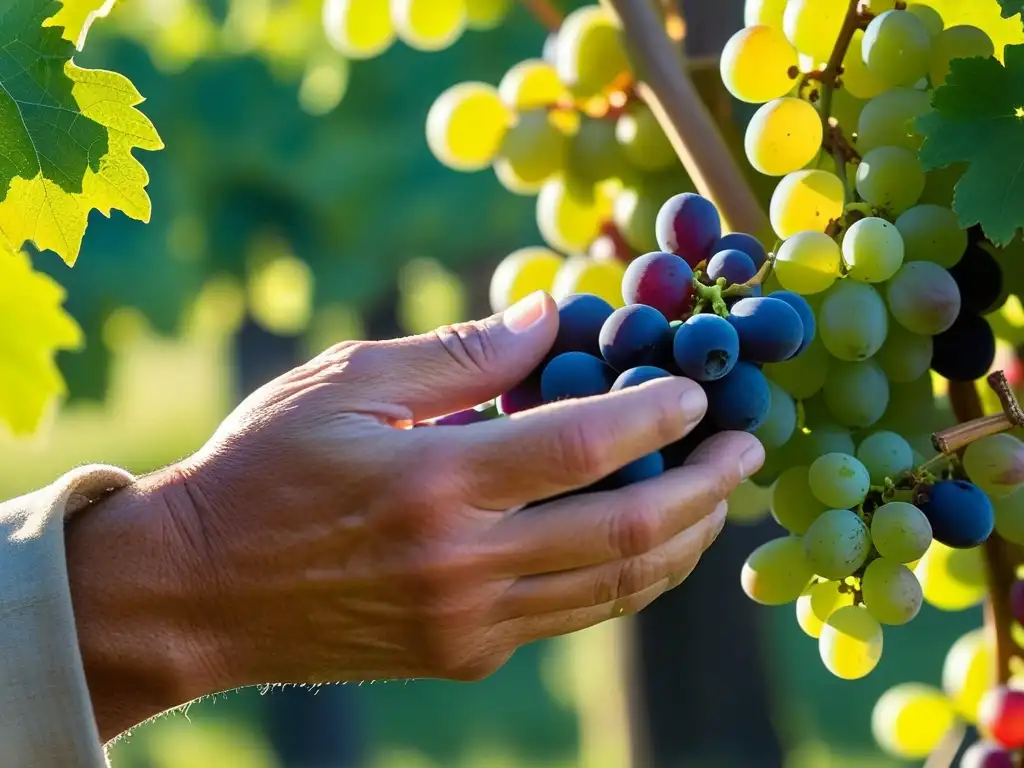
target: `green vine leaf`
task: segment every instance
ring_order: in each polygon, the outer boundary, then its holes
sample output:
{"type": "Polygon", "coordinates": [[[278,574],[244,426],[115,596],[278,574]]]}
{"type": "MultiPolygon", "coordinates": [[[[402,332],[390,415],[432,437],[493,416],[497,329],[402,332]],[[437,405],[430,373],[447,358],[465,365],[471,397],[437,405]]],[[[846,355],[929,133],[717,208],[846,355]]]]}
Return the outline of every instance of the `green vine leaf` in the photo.
{"type": "Polygon", "coordinates": [[[77,259],[90,210],[96,209],[109,216],[114,208],[137,220],[148,221],[152,208],[147,194],[148,174],[131,152],[135,148],[158,150],[164,146],[152,123],[136,107],[144,100],[128,79],[113,72],[82,69],[71,61],[76,46],[64,37],[62,28],[43,24],[66,13],[65,19],[80,18],[86,6],[94,12],[99,4],[76,0],[63,7],[54,0],[17,0],[0,15],[0,40],[6,41],[0,51],[0,144],[5,149],[0,156],[0,234],[17,249],[26,241],[59,254],[70,266],[77,259]]]}
{"type": "Polygon", "coordinates": [[[0,335],[0,420],[16,435],[27,435],[33,433],[55,401],[65,393],[66,387],[55,360],[57,350],[77,349],[82,343],[82,334],[79,327],[63,308],[65,291],[53,278],[33,270],[29,257],[0,238],[0,325],[6,332],[0,335]]]}
{"type": "Polygon", "coordinates": [[[994,58],[975,58],[954,60],[946,84],[935,91],[933,99],[934,110],[918,119],[918,129],[926,137],[920,152],[921,161],[928,170],[965,162],[967,166],[954,191],[953,209],[964,227],[980,224],[991,242],[1003,246],[1009,244],[1020,227],[1024,226],[1024,44],[1005,47],[1005,65],[994,58]]]}
{"type": "Polygon", "coordinates": [[[1024,0],[998,0],[1001,10],[1001,14],[1003,18],[1011,18],[1015,15],[1020,14],[1024,14],[1024,0]]]}
{"type": "Polygon", "coordinates": [[[93,22],[98,19],[107,17],[115,5],[116,0],[62,0],[62,7],[56,14],[45,22],[44,27],[61,27],[63,39],[73,43],[80,51],[84,45],[87,34],[93,22]]]}

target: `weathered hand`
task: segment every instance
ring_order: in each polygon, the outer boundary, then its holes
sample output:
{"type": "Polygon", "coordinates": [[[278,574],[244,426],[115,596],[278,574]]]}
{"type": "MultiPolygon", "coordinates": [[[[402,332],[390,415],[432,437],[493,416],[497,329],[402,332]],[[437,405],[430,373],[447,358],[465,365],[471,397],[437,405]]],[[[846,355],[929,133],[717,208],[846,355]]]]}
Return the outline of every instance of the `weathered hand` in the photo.
{"type": "Polygon", "coordinates": [[[243,403],[202,450],[168,474],[173,500],[162,507],[166,567],[189,586],[176,618],[188,626],[175,632],[201,660],[205,688],[212,691],[248,684],[426,677],[472,680],[494,672],[523,643],[580,629],[640,609],[687,576],[725,523],[725,498],[742,479],[760,468],[764,451],[751,435],[726,432],[705,443],[685,466],[625,489],[572,496],[522,509],[524,505],[589,485],[627,463],[684,436],[702,418],[707,404],[699,386],[685,379],[662,379],[606,396],[555,404],[513,417],[465,426],[409,429],[403,427],[480,403],[511,387],[537,365],[557,333],[557,312],[550,298],[540,295],[500,316],[397,341],[344,343],[262,387],[243,403]]]}

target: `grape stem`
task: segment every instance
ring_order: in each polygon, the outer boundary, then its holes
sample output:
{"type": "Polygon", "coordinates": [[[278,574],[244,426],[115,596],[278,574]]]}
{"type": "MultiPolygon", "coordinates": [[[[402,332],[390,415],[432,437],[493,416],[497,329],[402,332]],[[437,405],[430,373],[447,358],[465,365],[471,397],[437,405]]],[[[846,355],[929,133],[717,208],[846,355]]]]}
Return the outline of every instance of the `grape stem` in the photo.
{"type": "Polygon", "coordinates": [[[654,114],[698,190],[718,206],[731,229],[750,233],[759,238],[771,238],[771,229],[767,216],[689,76],[678,44],[670,39],[657,6],[651,2],[635,0],[608,0],[619,18],[637,69],[637,90],[654,114]]]}
{"type": "Polygon", "coordinates": [[[560,27],[564,17],[562,13],[548,0],[521,0],[522,5],[550,32],[557,32],[560,27]]]}

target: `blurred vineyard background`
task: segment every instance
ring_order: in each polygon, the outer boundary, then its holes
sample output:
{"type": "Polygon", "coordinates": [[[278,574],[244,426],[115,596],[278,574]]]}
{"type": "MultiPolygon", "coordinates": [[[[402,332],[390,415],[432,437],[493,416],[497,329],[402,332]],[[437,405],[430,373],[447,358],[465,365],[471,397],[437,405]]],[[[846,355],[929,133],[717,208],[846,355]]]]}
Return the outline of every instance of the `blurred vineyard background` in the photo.
{"type": "MultiPolygon", "coordinates": [[[[501,257],[521,246],[540,243],[532,199],[507,195],[491,173],[452,174],[430,156],[423,133],[426,114],[437,93],[466,78],[496,83],[512,64],[540,54],[547,33],[517,4],[499,30],[470,32],[441,54],[420,53],[399,45],[377,60],[348,63],[331,50],[322,32],[320,0],[125,0],[93,29],[78,64],[122,71],[148,97],[143,107],[166,141],[167,150],[140,157],[152,176],[153,220],[146,226],[121,216],[92,218],[82,247],[87,257],[72,271],[51,253],[37,254],[34,263],[68,288],[68,309],[86,331],[86,348],[60,358],[72,397],[36,442],[0,442],[0,490],[7,498],[41,485],[76,464],[103,460],[145,473],[195,450],[244,393],[332,342],[413,333],[487,313],[487,280],[501,257]]],[[[912,626],[890,633],[878,671],[860,682],[840,682],[813,660],[814,650],[787,611],[759,610],[741,595],[738,572],[746,553],[771,532],[760,524],[730,527],[690,580],[639,620],[524,649],[495,677],[476,685],[421,682],[229,693],[140,728],[113,749],[113,768],[287,768],[369,766],[384,768],[622,767],[638,743],[658,754],[659,765],[818,768],[895,765],[876,751],[870,736],[870,711],[877,696],[898,680],[937,683],[949,643],[980,622],[980,610],[941,615],[927,605],[912,626]]],[[[742,22],[742,0],[692,0],[685,5],[688,52],[696,63],[713,56],[742,22]]],[[[735,150],[749,111],[725,97],[715,67],[695,65],[694,77],[735,150]]],[[[1019,303],[1007,323],[1024,325],[1019,303]]],[[[767,199],[764,177],[753,179],[767,199]]]]}

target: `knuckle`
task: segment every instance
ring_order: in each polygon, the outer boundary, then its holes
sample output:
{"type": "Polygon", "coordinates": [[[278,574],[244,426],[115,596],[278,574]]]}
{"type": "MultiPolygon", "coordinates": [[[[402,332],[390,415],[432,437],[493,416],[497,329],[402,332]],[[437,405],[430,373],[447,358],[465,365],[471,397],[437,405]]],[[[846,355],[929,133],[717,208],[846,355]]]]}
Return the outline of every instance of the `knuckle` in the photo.
{"type": "Polygon", "coordinates": [[[445,672],[445,678],[460,682],[479,682],[489,677],[500,669],[507,661],[511,654],[491,652],[467,654],[456,660],[445,672]]]}
{"type": "Polygon", "coordinates": [[[559,432],[557,448],[558,461],[564,472],[572,480],[582,483],[587,483],[604,477],[614,471],[612,456],[611,443],[592,422],[582,422],[572,421],[559,432]]]}
{"type": "Polygon", "coordinates": [[[499,352],[492,337],[480,322],[470,322],[442,326],[434,331],[434,336],[453,361],[465,369],[472,371],[489,371],[495,369],[499,363],[499,352]]]}
{"type": "Polygon", "coordinates": [[[625,561],[618,570],[618,582],[616,586],[616,600],[629,599],[650,587],[655,575],[655,570],[649,556],[625,561]]]}
{"type": "Polygon", "coordinates": [[[656,519],[652,514],[634,509],[627,512],[613,516],[610,528],[611,551],[621,559],[634,558],[649,552],[660,543],[660,532],[656,519]]]}

